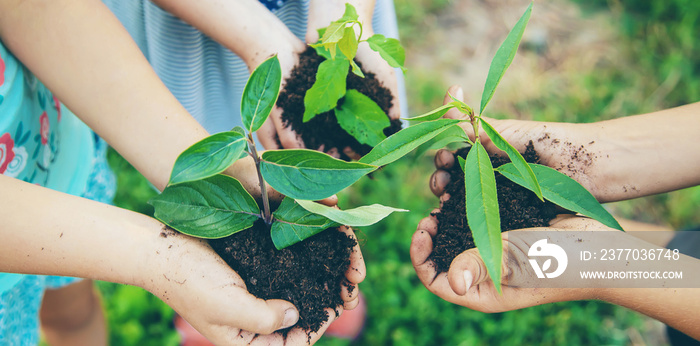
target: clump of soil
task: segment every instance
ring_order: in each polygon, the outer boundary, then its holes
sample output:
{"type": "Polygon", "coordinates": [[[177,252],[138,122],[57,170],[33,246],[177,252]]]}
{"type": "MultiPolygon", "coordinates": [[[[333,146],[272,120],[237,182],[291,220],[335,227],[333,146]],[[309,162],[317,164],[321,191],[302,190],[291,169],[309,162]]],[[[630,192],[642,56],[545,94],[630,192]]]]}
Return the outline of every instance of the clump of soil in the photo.
{"type": "Polygon", "coordinates": [[[294,326],[315,333],[329,317],[324,308],[335,309],[344,303],[341,297],[342,285],[348,286],[344,275],[350,264],[350,255],[357,244],[355,240],[335,228],[326,230],[304,241],[281,250],[276,249],[270,236],[269,227],[260,220],[250,229],[236,233],[226,238],[209,240],[210,245],[222,258],[225,262],[243,278],[250,293],[262,299],[281,299],[289,301],[295,305],[299,312],[299,322],[294,326]]]}
{"type": "MultiPolygon", "coordinates": [[[[444,202],[440,212],[435,214],[438,221],[438,230],[433,242],[433,251],[430,257],[435,264],[437,272],[447,272],[454,258],[465,250],[475,247],[472,234],[467,222],[465,204],[465,198],[464,175],[460,166],[456,163],[450,171],[451,180],[444,191],[450,195],[450,199],[444,202]]],[[[516,184],[496,172],[496,183],[502,232],[517,229],[548,226],[550,221],[557,215],[556,207],[553,203],[540,201],[535,194],[527,189],[516,184]]],[[[530,142],[522,156],[530,163],[539,163],[539,157],[530,142]]],[[[489,155],[494,168],[510,162],[507,157],[489,155]]],[[[465,158],[470,148],[464,148],[456,151],[455,162],[457,162],[457,155],[465,158]]]]}
{"type": "MultiPolygon", "coordinates": [[[[347,160],[351,159],[342,152],[345,147],[350,147],[353,151],[361,156],[369,152],[372,148],[367,145],[361,144],[338,125],[333,110],[317,115],[307,123],[303,123],[304,103],[304,97],[315,81],[318,67],[324,58],[318,55],[313,48],[309,47],[301,54],[299,63],[293,70],[278,98],[277,104],[282,110],[282,119],[286,127],[291,127],[303,140],[308,149],[317,149],[323,145],[325,152],[335,147],[339,151],[342,159],[347,160]]],[[[394,101],[392,93],[376,79],[374,74],[363,70],[365,78],[359,77],[352,72],[348,73],[347,84],[347,90],[354,89],[369,97],[387,114],[394,101]]],[[[391,121],[391,125],[384,130],[384,134],[388,136],[399,131],[401,127],[401,121],[397,119],[391,121]]],[[[340,98],[338,105],[342,105],[344,98],[340,98]]]]}

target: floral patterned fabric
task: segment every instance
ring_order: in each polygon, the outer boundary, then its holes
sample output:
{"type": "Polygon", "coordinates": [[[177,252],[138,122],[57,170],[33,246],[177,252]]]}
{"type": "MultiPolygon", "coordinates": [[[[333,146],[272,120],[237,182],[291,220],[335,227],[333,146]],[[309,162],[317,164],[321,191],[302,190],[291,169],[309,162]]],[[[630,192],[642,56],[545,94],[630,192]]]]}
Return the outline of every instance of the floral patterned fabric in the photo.
{"type": "MultiPolygon", "coordinates": [[[[0,174],[75,195],[109,203],[114,195],[115,179],[105,161],[106,144],[59,102],[0,42],[0,174]]],[[[58,288],[80,280],[75,278],[50,276],[24,275],[0,273],[0,345],[36,345],[39,339],[38,326],[38,313],[44,290],[48,288],[58,288]]]]}

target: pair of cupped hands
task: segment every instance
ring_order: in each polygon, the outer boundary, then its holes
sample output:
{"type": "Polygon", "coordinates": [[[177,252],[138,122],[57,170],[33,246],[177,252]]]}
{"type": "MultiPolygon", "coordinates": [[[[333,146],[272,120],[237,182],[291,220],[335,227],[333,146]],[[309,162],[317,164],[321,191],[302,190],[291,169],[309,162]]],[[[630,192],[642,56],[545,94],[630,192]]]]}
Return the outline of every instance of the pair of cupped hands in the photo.
{"type": "MultiPolygon", "coordinates": [[[[453,260],[448,273],[438,273],[429,258],[433,247],[432,240],[437,231],[437,219],[432,215],[421,220],[413,236],[410,251],[411,258],[417,274],[425,286],[436,295],[450,302],[484,312],[507,311],[551,302],[598,298],[594,289],[570,289],[522,288],[508,286],[510,277],[524,273],[519,273],[520,267],[508,265],[527,260],[527,253],[517,249],[528,249],[537,239],[529,239],[506,232],[502,234],[505,250],[503,263],[502,294],[497,293],[476,248],[464,252],[453,260]]],[[[278,300],[263,301],[249,294],[242,279],[227,267],[235,282],[236,297],[227,297],[236,313],[223,316],[233,316],[233,320],[220,320],[212,324],[209,316],[199,316],[207,322],[197,325],[191,321],[196,328],[216,344],[244,343],[281,344],[304,344],[316,342],[344,309],[353,309],[359,302],[359,289],[342,290],[344,306],[336,311],[328,309],[329,319],[317,332],[309,334],[303,330],[294,327],[284,336],[273,331],[292,326],[297,322],[298,312],[289,302],[278,300]]],[[[577,180],[600,200],[607,199],[603,184],[596,184],[601,173],[595,163],[588,165],[585,170],[575,166],[577,162],[560,165],[571,160],[561,149],[535,140],[544,136],[550,136],[569,143],[588,143],[592,135],[589,128],[572,124],[488,119],[490,124],[519,150],[523,151],[528,142],[532,141],[543,165],[563,167],[563,172],[577,180]]],[[[435,160],[436,171],[430,179],[429,186],[432,192],[443,201],[450,197],[443,192],[451,177],[447,170],[455,164],[454,155],[443,148],[436,153],[435,160]]],[[[565,213],[552,221],[550,226],[540,230],[610,230],[594,220],[565,213]]],[[[350,266],[346,272],[346,280],[355,288],[365,278],[366,268],[358,245],[352,253],[350,266]]],[[[445,104],[452,101],[449,94],[461,100],[464,94],[459,86],[452,86],[445,98],[445,104]]],[[[481,140],[487,150],[492,153],[499,152],[486,135],[482,135],[481,140]]],[[[459,118],[465,115],[453,109],[443,117],[450,118],[459,118]]],[[[337,198],[333,196],[321,202],[332,207],[337,203],[337,198]]],[[[470,123],[465,123],[464,130],[473,139],[470,123]]],[[[348,228],[344,227],[340,230],[353,238],[355,234],[348,228]]]]}

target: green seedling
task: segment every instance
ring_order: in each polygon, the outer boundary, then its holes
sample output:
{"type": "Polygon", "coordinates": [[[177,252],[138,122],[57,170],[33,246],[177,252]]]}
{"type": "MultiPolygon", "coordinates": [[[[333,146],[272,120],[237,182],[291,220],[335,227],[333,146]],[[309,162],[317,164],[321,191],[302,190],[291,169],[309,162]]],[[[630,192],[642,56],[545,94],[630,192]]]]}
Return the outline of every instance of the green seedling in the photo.
{"type": "Polygon", "coordinates": [[[340,225],[363,226],[374,224],[393,212],[406,210],[377,205],[365,206],[349,210],[340,210],[312,202],[332,196],[378,168],[398,159],[459,121],[450,119],[441,119],[422,123],[399,132],[382,141],[359,162],[346,162],[317,151],[297,149],[270,150],[259,155],[252,135],[264,123],[277,99],[282,76],[278,58],[273,55],[254,70],[244,89],[241,109],[242,121],[245,127],[212,135],[193,145],[180,154],[174,165],[168,185],[162,193],[148,202],[154,206],[156,218],[182,233],[201,238],[221,238],[249,228],[261,218],[268,225],[276,248],[281,249],[312,236],[326,229],[340,225]],[[254,160],[261,189],[262,211],[254,199],[235,178],[220,174],[235,162],[248,155],[254,160]],[[267,184],[285,196],[274,213],[270,208],[267,191],[267,184]]]}
{"type": "Polygon", "coordinates": [[[567,209],[597,220],[610,227],[622,230],[619,224],[586,189],[577,182],[564,174],[545,166],[526,162],[520,153],[497,132],[482,116],[505,72],[512,62],[531,14],[533,4],[531,3],[497,51],[492,61],[481,99],[480,113],[476,114],[472,108],[463,102],[454,98],[452,102],[419,116],[407,119],[413,121],[433,121],[443,116],[448,110],[455,108],[467,116],[465,122],[469,122],[475,135],[475,141],[471,140],[458,130],[444,131],[436,141],[440,146],[459,141],[468,142],[472,147],[465,159],[459,158],[460,164],[465,175],[465,201],[468,224],[472,232],[475,244],[498,291],[501,289],[502,244],[500,219],[495,176],[495,170],[510,180],[532,191],[542,200],[547,200],[567,209]],[[484,130],[496,147],[507,154],[512,162],[494,169],[487,153],[480,141],[480,129],[484,130]]]}
{"type": "Polygon", "coordinates": [[[307,122],[319,114],[333,110],[339,126],[351,135],[359,142],[373,147],[386,138],[383,130],[390,126],[390,120],[384,112],[375,102],[365,95],[355,90],[346,90],[346,81],[350,69],[357,75],[364,78],[364,74],[354,60],[360,43],[367,42],[370,48],[378,53],[392,67],[404,69],[405,52],[398,40],[378,34],[373,35],[366,40],[362,40],[363,26],[355,9],[351,4],[346,4],[346,8],[342,17],[319,31],[320,41],[310,46],[315,48],[318,54],[326,59],[319,66],[314,83],[305,95],[304,102],[305,110],[303,116],[303,122],[307,122]],[[340,98],[344,98],[343,103],[339,105],[340,98]]]}

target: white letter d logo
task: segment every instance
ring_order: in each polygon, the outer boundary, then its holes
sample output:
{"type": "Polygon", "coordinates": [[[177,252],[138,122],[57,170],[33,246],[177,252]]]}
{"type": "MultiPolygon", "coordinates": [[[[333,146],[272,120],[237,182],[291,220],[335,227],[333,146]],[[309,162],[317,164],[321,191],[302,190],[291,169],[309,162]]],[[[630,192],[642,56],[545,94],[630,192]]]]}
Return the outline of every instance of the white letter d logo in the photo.
{"type": "Polygon", "coordinates": [[[546,239],[541,239],[534,243],[530,248],[528,252],[528,257],[542,257],[540,256],[554,257],[558,263],[555,271],[547,273],[543,273],[551,268],[551,258],[547,259],[540,269],[538,262],[534,259],[528,259],[538,278],[555,278],[561,275],[567,267],[568,262],[568,258],[565,251],[559,246],[555,244],[548,244],[546,239]]]}

